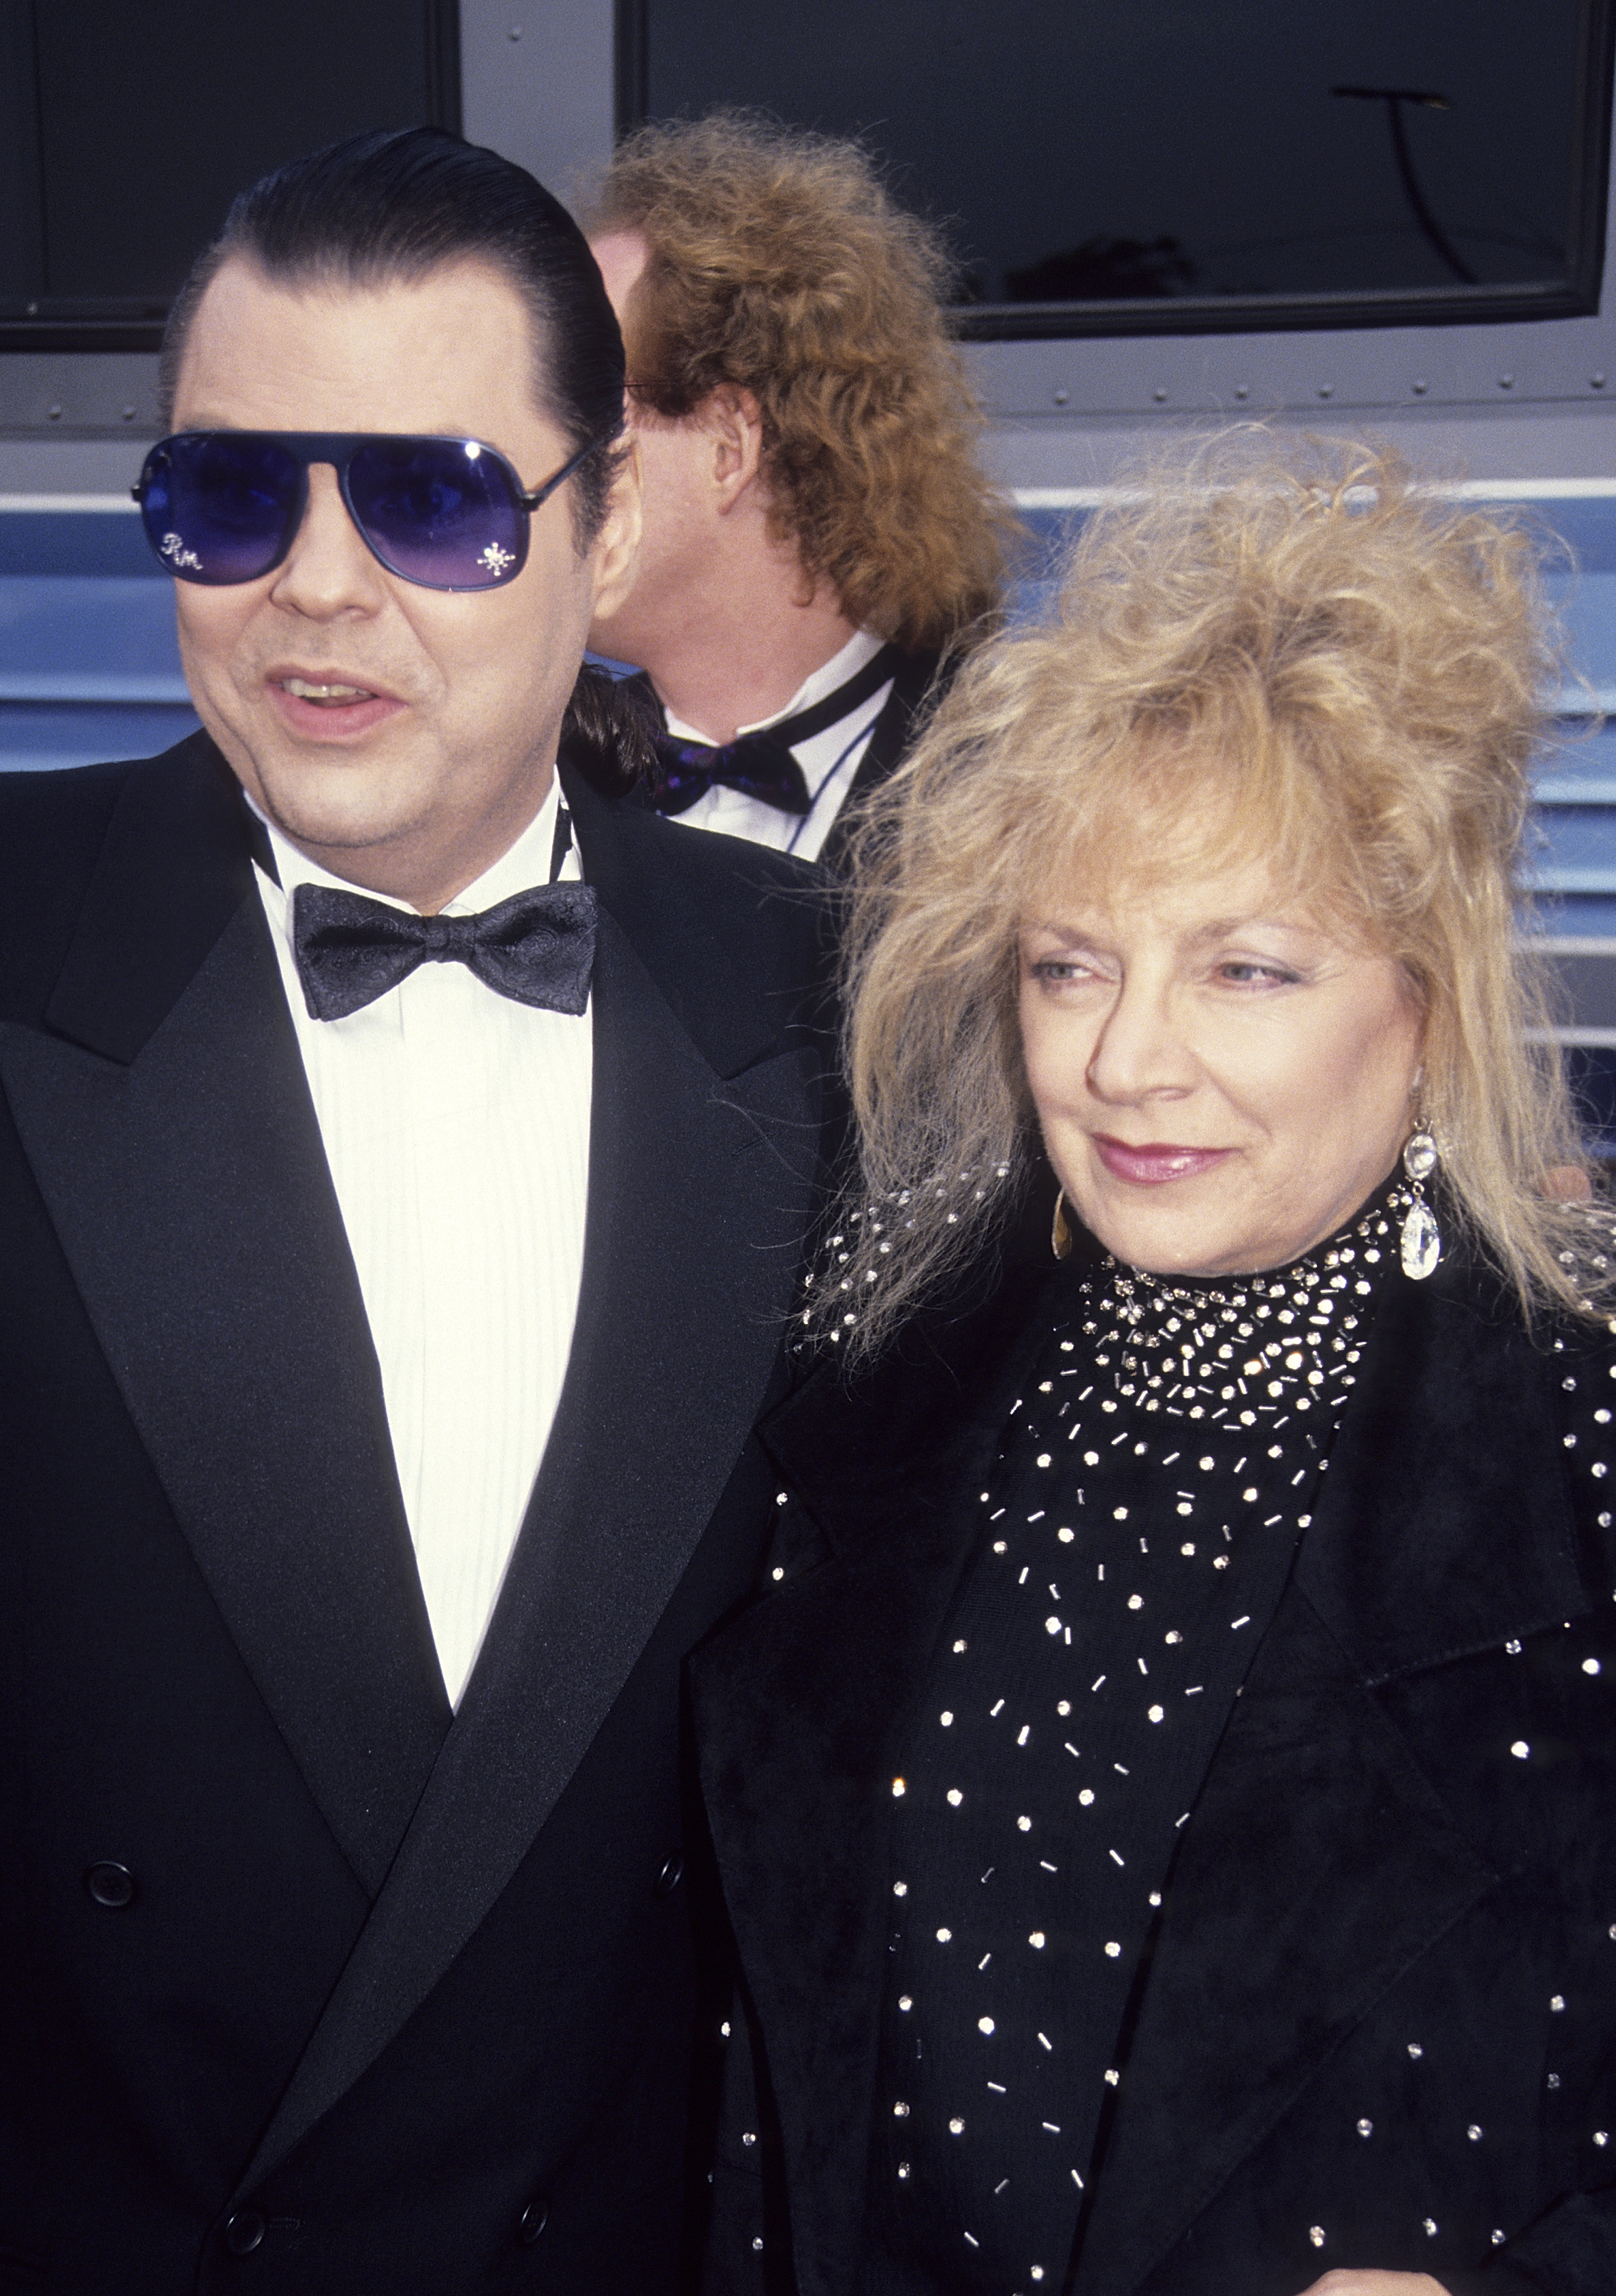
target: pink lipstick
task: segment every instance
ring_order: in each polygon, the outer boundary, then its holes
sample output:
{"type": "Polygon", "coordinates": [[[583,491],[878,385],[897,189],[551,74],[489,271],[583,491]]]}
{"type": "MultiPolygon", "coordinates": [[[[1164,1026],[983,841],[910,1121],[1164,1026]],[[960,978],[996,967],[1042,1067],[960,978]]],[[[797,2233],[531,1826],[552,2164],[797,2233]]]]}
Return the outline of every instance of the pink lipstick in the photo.
{"type": "Polygon", "coordinates": [[[1130,1144],[1107,1136],[1091,1135],[1092,1144],[1109,1174],[1135,1185],[1155,1185],[1199,1176],[1226,1160],[1234,1151],[1221,1148],[1203,1148],[1171,1144],[1130,1144]]]}

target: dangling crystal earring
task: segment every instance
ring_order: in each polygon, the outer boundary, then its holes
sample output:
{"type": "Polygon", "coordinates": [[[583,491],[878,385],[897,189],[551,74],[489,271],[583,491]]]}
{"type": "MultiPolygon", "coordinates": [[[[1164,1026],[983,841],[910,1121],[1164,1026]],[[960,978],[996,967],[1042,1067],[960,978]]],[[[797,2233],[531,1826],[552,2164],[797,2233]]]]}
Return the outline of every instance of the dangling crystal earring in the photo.
{"type": "Polygon", "coordinates": [[[1054,1256],[1057,1261],[1064,1260],[1070,1254],[1073,1241],[1070,1226],[1066,1218],[1063,1189],[1058,1189],[1051,1229],[1051,1246],[1054,1256]]]}
{"type": "Polygon", "coordinates": [[[1437,1169],[1440,1160],[1437,1144],[1430,1133],[1421,1126],[1409,1138],[1403,1152],[1402,1165],[1415,1197],[1403,1222],[1400,1238],[1401,1264],[1406,1276],[1422,1282],[1434,1271],[1441,1256],[1442,1241],[1436,1216],[1424,1199],[1423,1184],[1437,1169]]]}

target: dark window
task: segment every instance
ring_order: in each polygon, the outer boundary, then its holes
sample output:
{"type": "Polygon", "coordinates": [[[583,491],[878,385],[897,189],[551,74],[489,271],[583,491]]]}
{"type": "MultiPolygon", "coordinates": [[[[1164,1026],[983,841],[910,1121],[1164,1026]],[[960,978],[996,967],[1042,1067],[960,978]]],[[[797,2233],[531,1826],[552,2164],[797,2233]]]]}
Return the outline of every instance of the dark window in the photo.
{"type": "Polygon", "coordinates": [[[1158,332],[1565,316],[1595,310],[1604,242],[1612,0],[817,0],[796,10],[759,9],[755,0],[623,0],[619,32],[628,110],[658,118],[731,103],[763,106],[783,119],[868,138],[908,202],[949,221],[966,268],[964,332],[980,335],[1158,332]]]}
{"type": "Polygon", "coordinates": [[[458,34],[454,0],[0,0],[0,339],[28,348],[147,348],[192,259],[219,226],[232,196],[270,168],[352,132],[422,123],[458,127],[458,34]]]}

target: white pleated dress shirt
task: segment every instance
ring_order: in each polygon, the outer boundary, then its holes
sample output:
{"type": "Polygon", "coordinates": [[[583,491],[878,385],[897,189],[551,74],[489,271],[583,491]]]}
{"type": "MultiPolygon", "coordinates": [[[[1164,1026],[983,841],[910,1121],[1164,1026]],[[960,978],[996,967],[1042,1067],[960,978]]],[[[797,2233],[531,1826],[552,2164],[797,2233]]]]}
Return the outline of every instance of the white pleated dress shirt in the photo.
{"type": "MultiPolygon", "coordinates": [[[[741,791],[716,786],[675,819],[678,825],[702,828],[737,836],[810,860],[817,858],[849,792],[892,686],[890,680],[832,726],[791,748],[802,770],[812,804],[806,816],[792,816],[741,791]]],[[[813,707],[857,674],[881,650],[884,641],[867,632],[857,632],[833,658],[810,675],[782,709],[763,720],[737,728],[737,734],[765,732],[784,718],[813,707]]],[[[712,744],[710,733],[669,716],[668,731],[679,739],[712,744]]]]}
{"type": "MultiPolygon", "coordinates": [[[[391,1440],[437,1652],[450,1699],[458,1703],[493,1611],[552,1425],[572,1340],[584,1249],[592,1070],[592,1020],[526,1007],[496,995],[459,964],[428,963],[368,1007],[334,1022],[309,1017],[291,950],[291,894],[299,882],[362,890],[319,868],[267,824],[281,886],[258,871],[259,885],[380,1365],[391,1440]]],[[[550,798],[522,837],[445,912],[469,915],[549,880],[560,793],[553,782],[550,798]]],[[[569,851],[561,877],[578,877],[576,852],[569,851]]]]}

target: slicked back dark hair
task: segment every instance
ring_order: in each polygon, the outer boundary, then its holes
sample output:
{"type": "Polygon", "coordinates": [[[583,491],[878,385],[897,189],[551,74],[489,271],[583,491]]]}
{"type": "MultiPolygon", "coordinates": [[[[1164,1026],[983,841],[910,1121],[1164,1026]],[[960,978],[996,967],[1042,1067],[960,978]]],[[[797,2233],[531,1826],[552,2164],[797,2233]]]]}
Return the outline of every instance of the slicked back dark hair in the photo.
{"type": "Polygon", "coordinates": [[[575,450],[595,439],[603,442],[571,480],[575,542],[585,551],[598,534],[621,455],[624,359],[619,327],[586,239],[566,209],[526,170],[497,154],[433,127],[353,136],[264,176],[234,201],[220,234],[196,261],[170,311],[160,361],[160,400],[165,429],[171,426],[178,373],[197,308],[220,267],[230,259],[245,260],[275,283],[369,287],[419,280],[444,265],[480,261],[504,276],[527,306],[532,324],[535,397],[575,450]]]}

